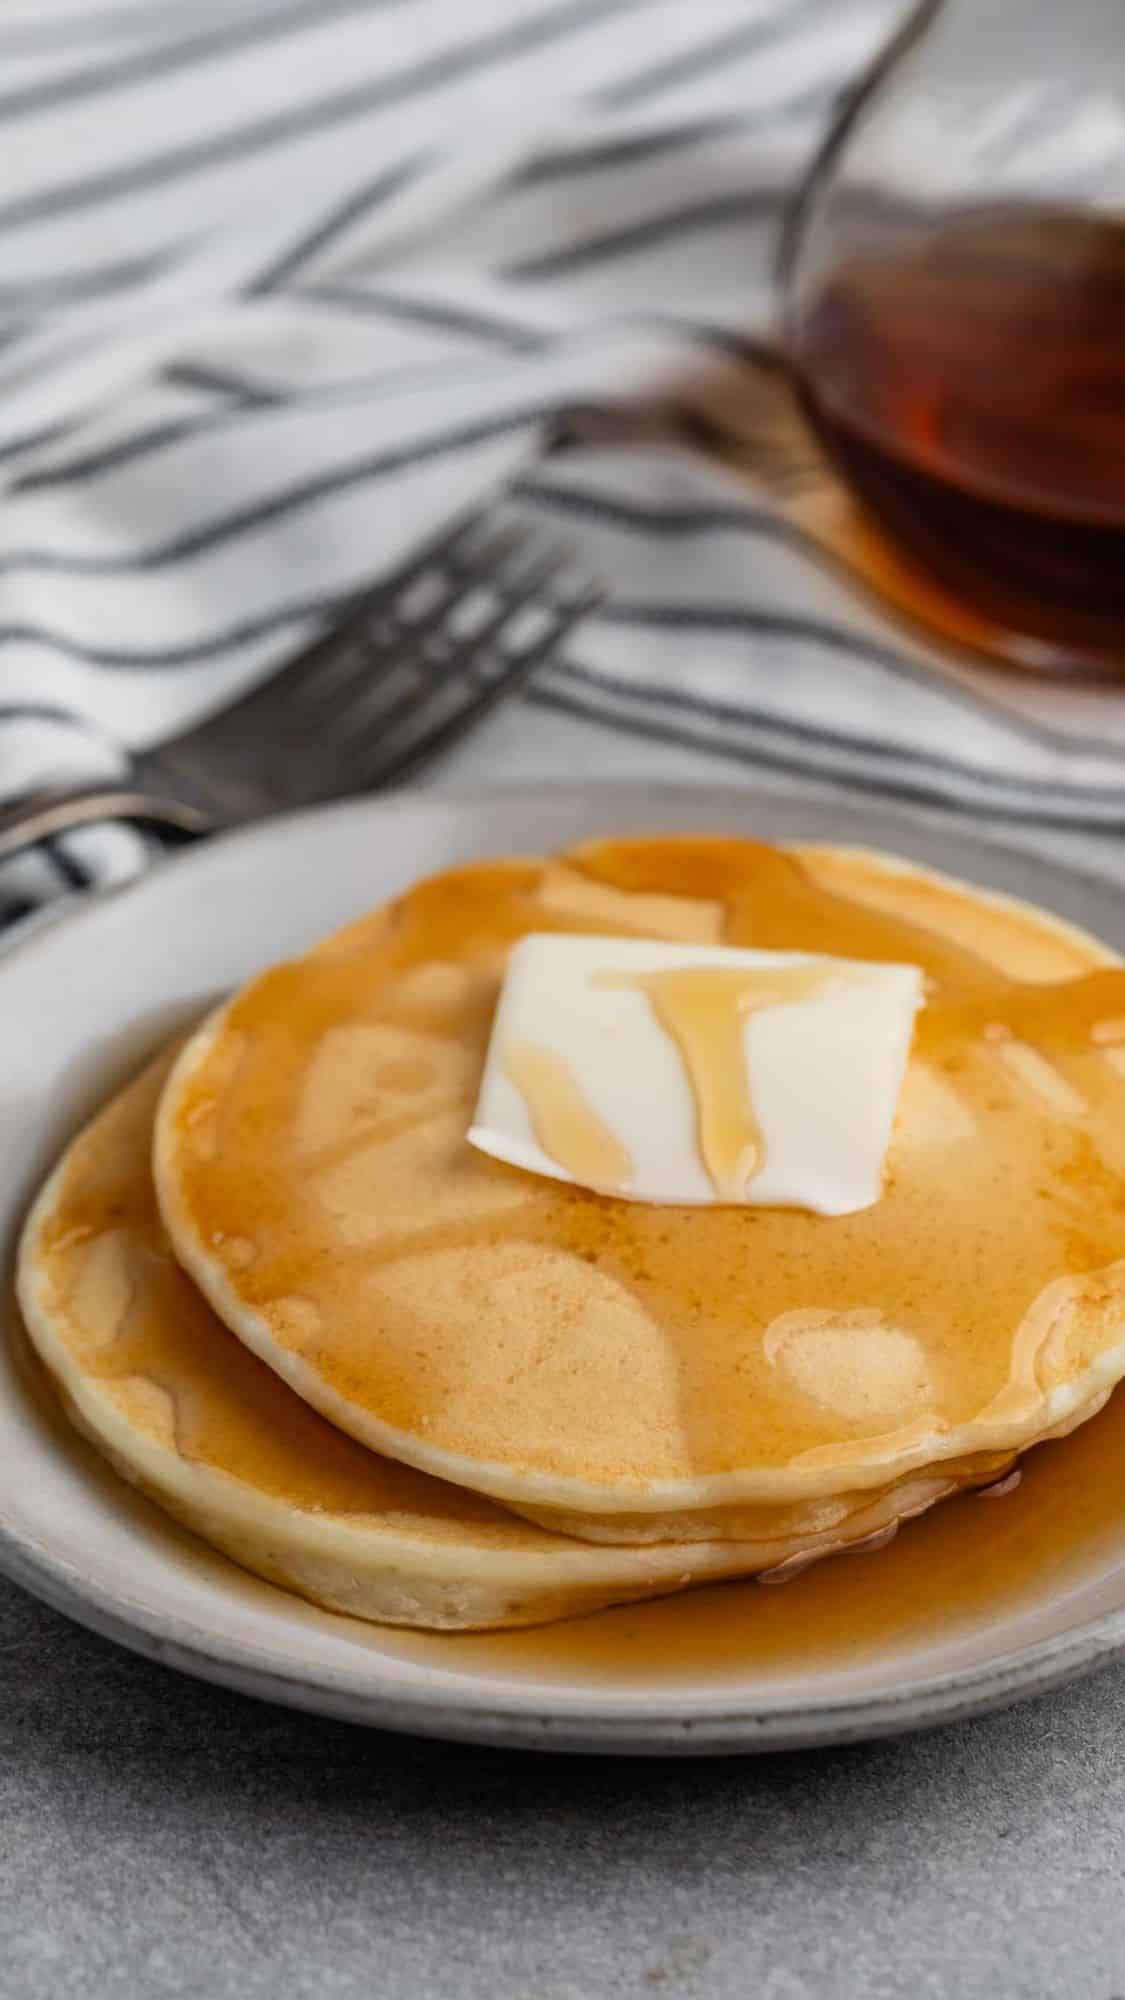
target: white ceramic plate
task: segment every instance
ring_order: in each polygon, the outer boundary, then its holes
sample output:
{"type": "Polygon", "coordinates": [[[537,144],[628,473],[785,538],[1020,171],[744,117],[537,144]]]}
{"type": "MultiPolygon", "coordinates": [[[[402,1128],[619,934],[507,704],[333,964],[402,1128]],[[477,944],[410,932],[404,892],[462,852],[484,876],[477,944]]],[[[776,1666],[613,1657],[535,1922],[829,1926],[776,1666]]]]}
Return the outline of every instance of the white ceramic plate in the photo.
{"type": "MultiPolygon", "coordinates": [[[[829,1651],[785,1652],[749,1668],[729,1643],[719,1665],[676,1643],[662,1665],[665,1606],[615,1613],[598,1660],[548,1634],[500,1641],[392,1633],[319,1612],[237,1571],[133,1496],[29,1392],[12,1341],[0,1342],[0,1566],[21,1584],[90,1627],[160,1661],[264,1697],[353,1720],[454,1738],[617,1752],[747,1751],[885,1734],[990,1708],[1059,1683],[1125,1652],[1125,1515],[1077,1562],[1054,1569],[1008,1604],[951,1622],[905,1619],[893,1646],[848,1650],[846,1628],[829,1651]]],[[[262,963],[296,950],[427,871],[475,856],[547,849],[594,833],[706,830],[884,846],[988,886],[1040,901],[1125,950],[1125,898],[1105,885],[882,809],[810,804],[717,788],[590,787],[457,796],[404,794],[293,817],[200,847],[42,932],[0,960],[0,1239],[9,1249],[33,1188],[75,1125],[169,1033],[262,963]]],[[[766,1592],[755,1593],[762,1618],[774,1617],[766,1592]]]]}

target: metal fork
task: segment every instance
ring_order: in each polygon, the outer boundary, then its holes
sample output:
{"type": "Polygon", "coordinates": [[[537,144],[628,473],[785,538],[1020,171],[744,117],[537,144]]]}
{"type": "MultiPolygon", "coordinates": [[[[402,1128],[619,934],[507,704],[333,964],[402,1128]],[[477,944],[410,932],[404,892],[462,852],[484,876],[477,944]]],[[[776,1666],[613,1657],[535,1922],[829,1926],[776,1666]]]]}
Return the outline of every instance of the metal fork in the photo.
{"type": "Polygon", "coordinates": [[[125,820],[154,828],[166,838],[189,839],[269,814],[394,781],[452,742],[542,665],[604,593],[562,542],[536,526],[509,517],[500,505],[457,522],[376,587],[350,603],[342,619],[251,693],[203,723],[133,759],[129,777],[120,781],[45,790],[0,813],[0,861],[38,841],[100,820],[125,820]]]}

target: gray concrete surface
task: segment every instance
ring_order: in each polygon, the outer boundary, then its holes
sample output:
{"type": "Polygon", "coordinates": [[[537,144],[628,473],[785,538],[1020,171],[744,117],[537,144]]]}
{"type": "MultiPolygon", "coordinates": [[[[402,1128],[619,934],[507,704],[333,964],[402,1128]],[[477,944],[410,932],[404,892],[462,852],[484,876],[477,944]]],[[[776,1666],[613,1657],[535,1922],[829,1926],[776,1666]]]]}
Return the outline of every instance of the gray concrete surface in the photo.
{"type": "Polygon", "coordinates": [[[610,1763],[428,1745],[302,1717],[176,1677],[85,1633],[8,1586],[0,1586],[0,1984],[5,2000],[417,2000],[786,2000],[810,1994],[832,2000],[1120,1998],[1125,1992],[1125,1672],[1115,1671],[1008,1714],[890,1744],[747,1761],[610,1763]]]}
{"type": "MultiPolygon", "coordinates": [[[[507,2000],[1005,2000],[1125,2000],[1125,1669],[1000,1716],[890,1744],[748,1761],[619,1764],[561,1760],[409,1742],[286,1713],[172,1675],[102,1642],[0,1582],[0,1995],[11,2000],[507,2000]]],[[[445,767],[446,780],[613,775],[731,780],[731,767],[550,717],[508,710],[445,767]]],[[[997,827],[993,833],[1120,876],[1125,859],[1120,843],[997,827]]]]}

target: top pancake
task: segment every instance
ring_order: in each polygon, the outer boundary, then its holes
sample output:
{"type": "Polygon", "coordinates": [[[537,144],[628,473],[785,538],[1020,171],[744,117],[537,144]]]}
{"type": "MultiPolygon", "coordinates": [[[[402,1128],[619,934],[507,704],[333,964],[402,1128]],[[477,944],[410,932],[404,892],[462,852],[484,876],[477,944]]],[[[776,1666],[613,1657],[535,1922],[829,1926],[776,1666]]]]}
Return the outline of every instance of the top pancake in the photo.
{"type": "Polygon", "coordinates": [[[177,1253],[227,1323],[316,1407],[374,1448],[583,1533],[625,1535],[739,1532],[738,1508],[875,1487],[931,1463],[1018,1449],[1092,1409],[1125,1370],[1124,1079],[1104,1036],[1125,1030],[1125,978],[1106,949],[1046,916],[867,853],[811,849],[800,858],[751,843],[705,839],[597,843],[551,861],[509,860],[455,869],[248,986],[189,1043],[162,1098],[154,1157],[162,1210],[177,1253]],[[543,929],[662,936],[921,964],[930,979],[880,1203],[860,1214],[828,1219],[793,1210],[641,1207],[527,1175],[474,1152],[465,1141],[507,948],[518,936],[543,929]]]}

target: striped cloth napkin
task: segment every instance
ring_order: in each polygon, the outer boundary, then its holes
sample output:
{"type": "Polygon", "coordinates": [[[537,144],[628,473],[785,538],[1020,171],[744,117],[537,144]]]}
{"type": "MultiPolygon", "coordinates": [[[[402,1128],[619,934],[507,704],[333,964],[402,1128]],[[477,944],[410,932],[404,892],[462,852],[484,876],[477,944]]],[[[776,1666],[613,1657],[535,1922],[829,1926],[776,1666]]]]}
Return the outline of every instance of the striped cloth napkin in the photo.
{"type": "MultiPolygon", "coordinates": [[[[231,700],[307,639],[340,597],[373,580],[443,517],[513,477],[529,507],[566,521],[611,584],[611,602],[528,698],[749,761],[949,804],[1109,828],[1125,822],[1125,703],[946,660],[826,566],[760,461],[769,420],[777,235],[787,202],[843,91],[903,14],[898,0],[282,0],[9,0],[0,17],[0,482],[0,799],[44,781],[125,772],[131,754],[231,700]],[[551,414],[577,406],[612,411],[639,398],[673,410],[672,442],[543,455],[551,414]],[[725,468],[690,447],[702,434],[731,443],[725,468]]],[[[60,893],[126,876],[145,861],[141,836],[109,827],[58,840],[0,870],[0,927],[9,930],[60,893]]]]}

